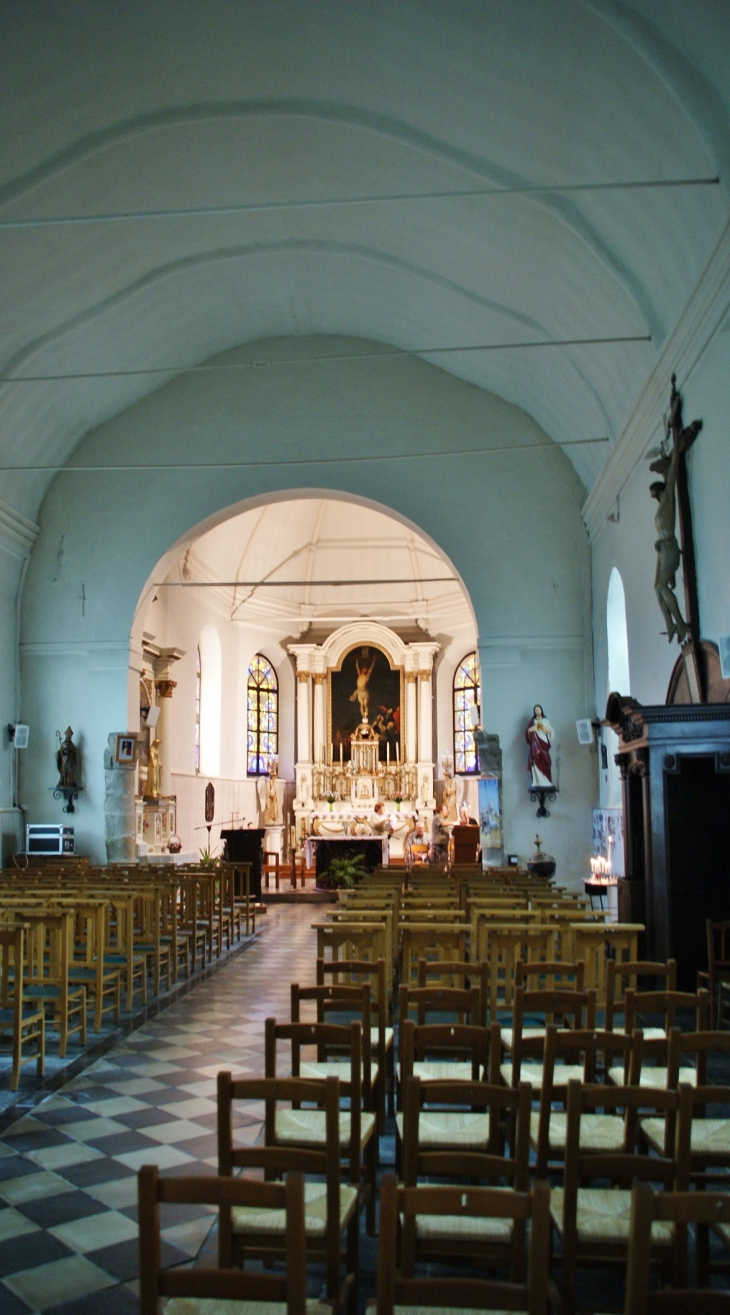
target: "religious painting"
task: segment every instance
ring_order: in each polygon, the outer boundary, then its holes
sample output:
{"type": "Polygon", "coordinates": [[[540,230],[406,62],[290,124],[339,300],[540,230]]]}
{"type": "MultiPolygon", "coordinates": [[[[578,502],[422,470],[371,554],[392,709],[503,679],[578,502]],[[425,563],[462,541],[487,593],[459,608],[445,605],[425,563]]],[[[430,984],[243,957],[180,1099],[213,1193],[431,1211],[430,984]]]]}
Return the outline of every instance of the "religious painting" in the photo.
{"type": "Polygon", "coordinates": [[[350,761],[350,737],[364,718],[380,738],[379,757],[381,762],[396,762],[401,752],[402,671],[392,666],[388,656],[379,647],[363,645],[350,650],[343,658],[339,669],[329,671],[329,751],[333,761],[350,761]]]}
{"type": "Polygon", "coordinates": [[[498,776],[480,778],[478,786],[480,839],[484,863],[496,860],[489,852],[501,850],[502,844],[500,797],[500,782],[498,776]]]}
{"type": "Polygon", "coordinates": [[[135,762],[137,745],[136,737],[121,735],[117,735],[115,756],[116,762],[124,764],[131,764],[135,762]]]}

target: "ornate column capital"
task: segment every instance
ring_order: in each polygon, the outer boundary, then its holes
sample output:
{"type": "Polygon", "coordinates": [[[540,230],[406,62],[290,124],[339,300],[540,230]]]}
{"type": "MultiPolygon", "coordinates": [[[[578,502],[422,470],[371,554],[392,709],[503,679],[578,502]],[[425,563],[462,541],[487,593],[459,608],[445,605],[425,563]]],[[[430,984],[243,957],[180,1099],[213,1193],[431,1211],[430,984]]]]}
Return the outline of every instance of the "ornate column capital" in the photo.
{"type": "Polygon", "coordinates": [[[419,669],[418,674],[420,680],[425,682],[430,680],[432,675],[431,669],[419,669]]]}
{"type": "Polygon", "coordinates": [[[311,674],[315,685],[323,685],[326,680],[326,673],[322,672],[315,672],[311,674]]]}
{"type": "Polygon", "coordinates": [[[297,677],[298,683],[303,684],[307,683],[309,681],[310,675],[309,671],[301,670],[297,670],[297,677]]]}
{"type": "Polygon", "coordinates": [[[155,679],[155,688],[159,698],[172,698],[173,692],[177,685],[177,682],[169,678],[167,679],[155,679]]]}
{"type": "Polygon", "coordinates": [[[177,684],[171,677],[171,668],[173,664],[185,655],[185,651],[173,647],[160,649],[158,654],[152,658],[155,687],[159,698],[171,699],[177,684]]]}
{"type": "Polygon", "coordinates": [[[414,684],[416,681],[418,672],[414,671],[407,670],[404,674],[406,684],[414,684]]]}

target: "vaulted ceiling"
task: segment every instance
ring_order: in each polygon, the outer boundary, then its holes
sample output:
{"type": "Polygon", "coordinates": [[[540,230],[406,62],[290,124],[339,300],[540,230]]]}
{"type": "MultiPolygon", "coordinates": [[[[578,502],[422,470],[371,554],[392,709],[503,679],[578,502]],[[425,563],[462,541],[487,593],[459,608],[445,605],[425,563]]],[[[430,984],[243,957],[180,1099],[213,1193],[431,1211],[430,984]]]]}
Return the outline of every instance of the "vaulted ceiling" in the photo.
{"type": "Polygon", "coordinates": [[[610,448],[619,435],[665,340],[678,321],[727,222],[730,172],[730,8],[720,0],[352,0],[120,0],[112,6],[74,0],[0,3],[0,497],[33,518],[49,481],[86,432],[184,370],[240,343],[277,335],[350,334],[414,353],[525,408],[569,455],[587,488],[595,481],[610,448]]]}
{"type": "Polygon", "coordinates": [[[171,597],[183,590],[210,592],[228,619],[287,635],[322,625],[329,628],[364,618],[376,618],[400,632],[420,629],[425,635],[454,634],[473,644],[476,636],[472,610],[459,578],[440,552],[409,526],[370,507],[347,500],[302,498],[262,506],[229,518],[197,539],[155,588],[171,597]]]}

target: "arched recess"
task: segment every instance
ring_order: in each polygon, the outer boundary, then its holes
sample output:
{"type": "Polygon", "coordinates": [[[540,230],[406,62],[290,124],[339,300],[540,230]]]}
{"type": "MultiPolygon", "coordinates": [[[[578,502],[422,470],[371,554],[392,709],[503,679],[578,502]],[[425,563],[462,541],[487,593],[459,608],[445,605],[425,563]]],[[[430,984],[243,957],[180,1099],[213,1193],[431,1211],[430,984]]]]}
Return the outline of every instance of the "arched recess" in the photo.
{"type": "Polygon", "coordinates": [[[220,772],[221,723],[222,665],[221,643],[217,628],[211,624],[207,624],[201,630],[199,644],[201,671],[200,725],[200,773],[207,776],[218,776],[220,772]]]}
{"type": "MultiPolygon", "coordinates": [[[[630,694],[629,652],[624,585],[619,570],[613,566],[610,577],[607,595],[606,615],[608,667],[608,692],[615,692],[625,695],[630,694]]],[[[608,803],[610,807],[619,807],[621,803],[621,784],[614,757],[618,750],[618,738],[613,730],[607,729],[608,766],[607,781],[609,794],[608,803]]]]}
{"type": "Polygon", "coordinates": [[[620,573],[615,566],[611,572],[607,594],[606,617],[608,649],[608,692],[614,691],[626,695],[630,694],[629,652],[624,587],[620,573]]]}

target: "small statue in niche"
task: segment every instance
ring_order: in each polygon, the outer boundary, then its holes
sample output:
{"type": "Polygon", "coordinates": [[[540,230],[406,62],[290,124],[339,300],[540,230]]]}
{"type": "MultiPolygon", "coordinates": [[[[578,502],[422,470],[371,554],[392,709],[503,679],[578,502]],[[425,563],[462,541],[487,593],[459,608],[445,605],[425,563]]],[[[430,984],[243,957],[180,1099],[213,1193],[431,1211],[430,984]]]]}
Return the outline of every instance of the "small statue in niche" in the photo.
{"type": "Polygon", "coordinates": [[[553,729],[546,717],[541,705],[534,705],[533,715],[525,731],[525,737],[529,747],[528,760],[528,769],[531,773],[532,786],[553,786],[552,776],[551,743],[553,736],[553,729]]]}
{"type": "Polygon", "coordinates": [[[696,420],[687,426],[683,426],[681,399],[676,387],[676,376],[672,375],[670,414],[665,427],[665,437],[658,450],[654,449],[649,455],[657,458],[650,463],[650,470],[663,477],[650,485],[650,494],[659,503],[655,516],[657,562],[654,589],[666,624],[669,643],[677,635],[680,645],[688,638],[689,628],[683,617],[675,594],[676,574],[681,558],[681,552],[675,533],[676,509],[676,486],[680,462],[695,440],[702,426],[702,421],[696,420]],[[671,434],[671,451],[667,448],[671,434]]]}
{"type": "Polygon", "coordinates": [[[457,818],[457,811],[456,796],[457,790],[456,783],[451,768],[451,760],[445,759],[443,763],[444,775],[443,798],[443,807],[446,817],[449,821],[456,822],[457,818]]]}
{"type": "Polygon", "coordinates": [[[56,762],[59,773],[59,786],[77,786],[76,776],[77,756],[77,749],[73,742],[73,728],[68,727],[63,738],[59,731],[56,732],[59,745],[56,755],[56,762]]]}
{"type": "Polygon", "coordinates": [[[161,741],[156,737],[151,743],[148,754],[148,768],[146,797],[150,799],[158,799],[161,793],[162,779],[162,763],[160,753],[161,741]]]}
{"type": "Polygon", "coordinates": [[[277,824],[279,818],[279,804],[277,788],[277,759],[272,759],[269,765],[269,773],[268,780],[266,784],[266,805],[264,813],[264,826],[277,824]]]}

